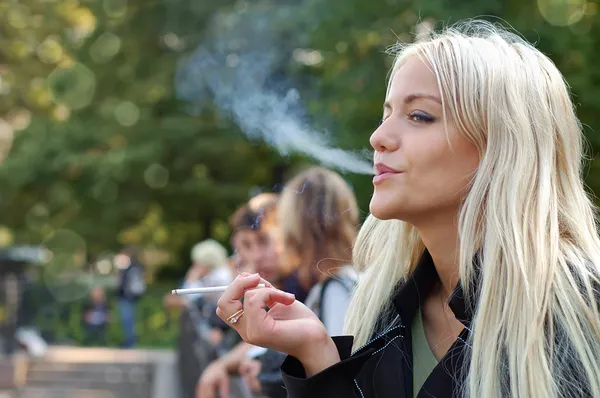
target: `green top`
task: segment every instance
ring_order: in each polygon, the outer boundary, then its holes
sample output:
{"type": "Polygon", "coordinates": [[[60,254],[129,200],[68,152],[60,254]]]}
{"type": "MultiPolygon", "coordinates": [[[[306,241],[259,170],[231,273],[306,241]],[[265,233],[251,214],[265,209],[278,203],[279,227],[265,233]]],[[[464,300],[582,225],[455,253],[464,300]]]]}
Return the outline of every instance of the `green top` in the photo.
{"type": "Polygon", "coordinates": [[[417,397],[418,394],[425,381],[438,363],[438,362],[430,348],[426,338],[422,317],[421,310],[419,307],[413,321],[412,330],[413,369],[413,397],[417,397]]]}

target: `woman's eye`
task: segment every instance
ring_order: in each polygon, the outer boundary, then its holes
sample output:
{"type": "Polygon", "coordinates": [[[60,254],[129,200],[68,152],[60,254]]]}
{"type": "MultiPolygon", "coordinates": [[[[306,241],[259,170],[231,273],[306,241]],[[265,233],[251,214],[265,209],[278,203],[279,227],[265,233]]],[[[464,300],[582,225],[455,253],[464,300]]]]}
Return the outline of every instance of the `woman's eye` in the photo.
{"type": "Polygon", "coordinates": [[[431,116],[424,112],[420,111],[414,111],[409,114],[409,119],[415,122],[422,123],[430,123],[434,121],[435,119],[431,116]]]}

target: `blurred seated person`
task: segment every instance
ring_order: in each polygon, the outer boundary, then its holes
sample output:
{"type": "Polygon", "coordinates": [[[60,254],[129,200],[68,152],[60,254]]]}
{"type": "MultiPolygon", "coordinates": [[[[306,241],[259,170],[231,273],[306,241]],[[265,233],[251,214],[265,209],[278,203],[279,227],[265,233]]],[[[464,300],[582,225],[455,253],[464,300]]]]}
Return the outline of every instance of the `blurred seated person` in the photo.
{"type": "MultiPolygon", "coordinates": [[[[233,260],[237,262],[238,272],[258,273],[274,285],[281,287],[286,285],[286,281],[290,271],[289,267],[284,266],[280,260],[282,247],[275,224],[278,198],[277,194],[262,194],[255,197],[235,212],[230,219],[230,225],[232,232],[231,242],[235,252],[233,260]]],[[[258,348],[241,341],[230,351],[209,365],[202,374],[199,380],[197,391],[197,398],[215,398],[218,391],[221,397],[228,396],[230,385],[230,376],[239,375],[238,371],[241,363],[254,349],[264,353],[263,348],[258,348]]],[[[297,298],[304,298],[308,293],[297,283],[288,284],[298,289],[290,292],[295,294],[297,298]]]]}
{"type": "Polygon", "coordinates": [[[104,289],[100,287],[95,287],[91,290],[89,298],[83,307],[82,320],[84,327],[84,346],[105,346],[107,343],[106,335],[110,317],[109,308],[104,289]]]}

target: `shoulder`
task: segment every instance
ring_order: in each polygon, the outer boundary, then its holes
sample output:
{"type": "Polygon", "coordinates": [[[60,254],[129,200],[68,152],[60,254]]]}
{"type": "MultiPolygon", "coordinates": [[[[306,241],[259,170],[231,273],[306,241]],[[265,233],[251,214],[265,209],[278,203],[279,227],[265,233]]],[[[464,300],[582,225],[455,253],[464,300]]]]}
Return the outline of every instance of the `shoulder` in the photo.
{"type": "Polygon", "coordinates": [[[345,281],[340,281],[335,279],[330,281],[326,288],[323,292],[323,296],[325,296],[324,301],[329,301],[333,299],[334,300],[337,298],[343,299],[347,299],[351,295],[352,289],[352,285],[345,281]]]}
{"type": "Polygon", "coordinates": [[[359,275],[355,268],[351,265],[346,265],[337,272],[332,278],[332,280],[339,283],[333,283],[333,285],[340,285],[344,286],[348,290],[353,290],[354,286],[358,281],[359,275]]]}
{"type": "Polygon", "coordinates": [[[347,304],[349,303],[351,297],[358,279],[358,275],[350,266],[348,268],[337,274],[329,280],[327,285],[323,287],[323,293],[322,291],[323,301],[327,304],[336,306],[347,304]]]}

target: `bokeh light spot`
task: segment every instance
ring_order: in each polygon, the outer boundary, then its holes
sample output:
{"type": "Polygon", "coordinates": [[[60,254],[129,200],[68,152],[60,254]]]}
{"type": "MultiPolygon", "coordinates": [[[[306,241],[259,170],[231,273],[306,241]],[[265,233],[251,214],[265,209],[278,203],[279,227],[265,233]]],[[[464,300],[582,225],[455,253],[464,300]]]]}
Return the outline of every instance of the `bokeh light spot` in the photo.
{"type": "Polygon", "coordinates": [[[9,52],[16,58],[19,59],[23,59],[29,56],[33,49],[28,43],[22,40],[18,40],[11,41],[8,47],[9,52]]]}
{"type": "Polygon", "coordinates": [[[72,25],[71,36],[76,42],[80,42],[91,35],[95,30],[97,26],[97,22],[96,17],[92,11],[85,7],[79,7],[67,13],[67,18],[72,25]]]}
{"type": "Polygon", "coordinates": [[[116,183],[110,180],[108,181],[96,184],[92,189],[92,193],[95,199],[102,203],[112,203],[117,200],[118,194],[118,187],[116,183]]]}
{"type": "Polygon", "coordinates": [[[48,84],[53,100],[57,103],[62,103],[75,110],[83,108],[89,105],[93,99],[96,87],[96,79],[94,73],[84,65],[76,62],[67,68],[57,67],[48,77],[48,84]]]}
{"type": "Polygon", "coordinates": [[[53,37],[47,37],[43,42],[38,45],[37,50],[37,55],[41,62],[48,64],[56,64],[62,59],[63,55],[63,49],[61,45],[57,39],[53,37]]]}
{"type": "Polygon", "coordinates": [[[580,21],[584,16],[586,9],[586,0],[537,0],[538,9],[543,18],[550,24],[556,26],[567,26],[572,25],[580,21]]]}
{"type": "Polygon", "coordinates": [[[111,366],[106,368],[104,376],[105,376],[105,381],[110,384],[117,384],[122,382],[123,380],[123,374],[119,367],[113,366],[111,366]]]}
{"type": "Polygon", "coordinates": [[[9,123],[2,119],[0,119],[0,163],[5,159],[11,149],[14,138],[14,132],[13,128],[9,123]]]}
{"type": "Polygon", "coordinates": [[[163,166],[156,163],[151,165],[145,170],[144,175],[144,179],[148,186],[152,188],[157,189],[165,187],[168,183],[169,177],[169,171],[163,166]]]}
{"type": "Polygon", "coordinates": [[[32,118],[32,114],[28,109],[22,108],[17,108],[12,110],[7,114],[6,119],[10,124],[15,131],[21,131],[25,129],[30,126],[32,118]]]}
{"type": "Polygon", "coordinates": [[[110,32],[105,32],[91,45],[90,50],[90,55],[94,62],[101,64],[109,62],[113,57],[117,55],[121,47],[121,39],[116,35],[110,32]]]}
{"type": "Polygon", "coordinates": [[[8,227],[2,226],[0,224],[0,247],[6,247],[12,244],[13,244],[14,238],[12,232],[8,227]]]}
{"type": "Polygon", "coordinates": [[[69,230],[57,230],[48,238],[42,242],[42,246],[48,249],[52,254],[52,258],[43,268],[43,279],[48,289],[57,300],[61,302],[70,302],[79,300],[88,295],[93,284],[90,276],[85,271],[87,250],[87,246],[85,240],[81,236],[74,232],[69,230]]]}
{"type": "Polygon", "coordinates": [[[70,108],[63,104],[59,104],[53,109],[52,114],[55,120],[60,121],[65,121],[69,118],[71,113],[70,108]]]}
{"type": "Polygon", "coordinates": [[[126,15],[127,9],[127,0],[103,0],[103,7],[105,12],[109,17],[116,18],[120,18],[126,15]]]}
{"type": "Polygon", "coordinates": [[[124,101],[115,107],[114,114],[115,118],[119,124],[128,127],[132,126],[137,123],[140,115],[140,111],[136,104],[129,101],[124,101]]]}
{"type": "Polygon", "coordinates": [[[9,9],[6,15],[6,20],[10,26],[16,29],[23,29],[27,27],[27,21],[29,18],[29,8],[23,5],[17,3],[13,3],[9,9]]]}
{"type": "Polygon", "coordinates": [[[49,213],[47,205],[43,203],[37,203],[26,213],[25,218],[25,222],[28,228],[32,230],[39,230],[44,227],[48,223],[49,219],[49,213]]]}

